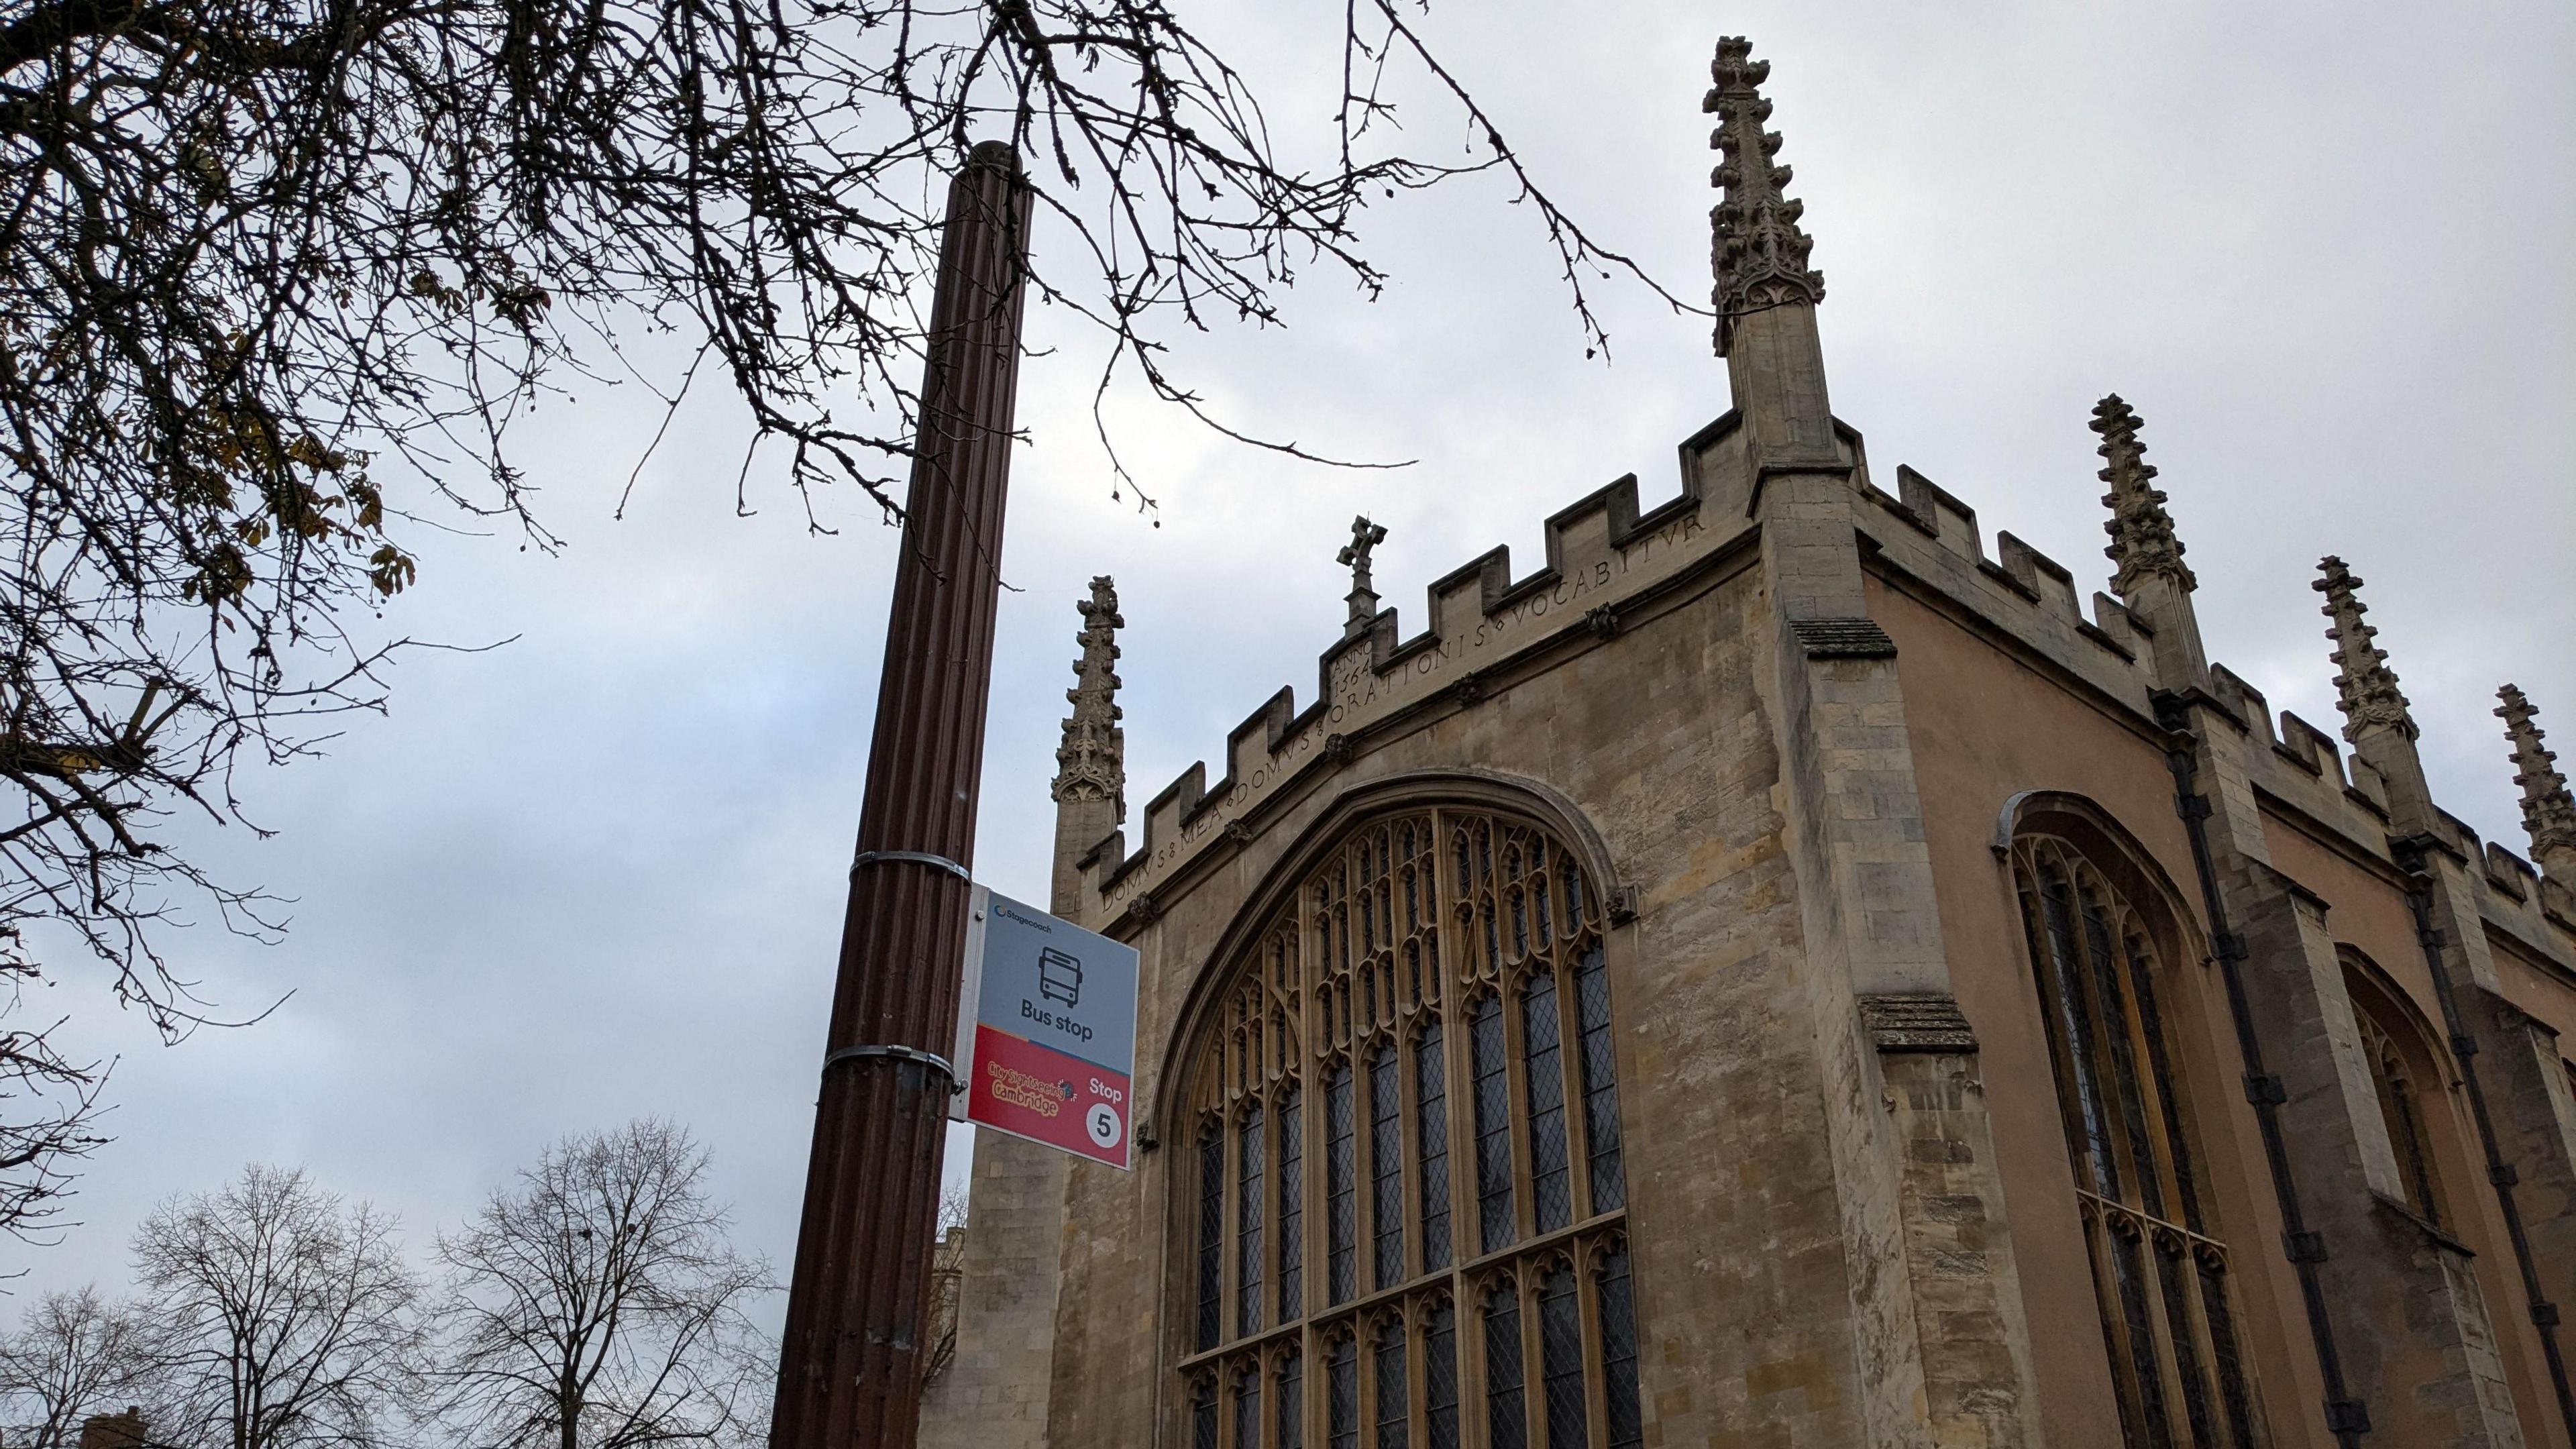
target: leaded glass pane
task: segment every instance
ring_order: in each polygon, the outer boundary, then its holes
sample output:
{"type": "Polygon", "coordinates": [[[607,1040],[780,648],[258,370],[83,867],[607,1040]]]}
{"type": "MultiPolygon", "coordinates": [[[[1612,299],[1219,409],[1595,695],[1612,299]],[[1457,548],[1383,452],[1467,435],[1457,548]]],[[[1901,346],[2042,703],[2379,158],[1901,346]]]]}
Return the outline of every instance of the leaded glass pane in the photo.
{"type": "Polygon", "coordinates": [[[1238,1127],[1237,1250],[1238,1297],[1237,1334],[1248,1335],[1258,1332],[1264,1324],[1264,1264],[1263,1233],[1264,1119],[1257,1106],[1247,1113],[1238,1127]]]}
{"type": "Polygon", "coordinates": [[[1276,1449],[1303,1449],[1302,1426],[1302,1361],[1299,1353],[1292,1349],[1281,1358],[1275,1376],[1275,1407],[1276,1449]]]}
{"type": "Polygon", "coordinates": [[[1586,952],[1574,974],[1580,1035],[1579,1052],[1588,1158],[1587,1171],[1591,1213],[1597,1214],[1624,1207],[1624,1172],[1609,989],[1602,949],[1596,945],[1586,952]]]}
{"type": "Polygon", "coordinates": [[[1643,1442],[1632,1284],[1627,1248],[1616,1246],[1604,1255],[1599,1270],[1596,1308],[1600,1324],[1602,1369],[1609,1449],[1639,1449],[1643,1442]]]}
{"type": "Polygon", "coordinates": [[[1233,1392],[1233,1449],[1259,1449],[1261,1429],[1261,1380],[1256,1366],[1246,1366],[1236,1375],[1233,1392]]]}
{"type": "Polygon", "coordinates": [[[1278,1320],[1285,1324],[1303,1313],[1302,1256],[1302,1222],[1304,1193],[1302,1169],[1302,1101],[1299,1089],[1293,1082],[1282,1091],[1279,1108],[1278,1229],[1278,1320]]]}
{"type": "Polygon", "coordinates": [[[1420,1160],[1422,1256],[1425,1271],[1447,1268],[1451,1256],[1450,1203],[1443,1033],[1436,1020],[1423,1029],[1414,1046],[1417,1105],[1416,1135],[1420,1160]]]}
{"type": "Polygon", "coordinates": [[[1599,887],[1545,830],[1509,816],[1441,807],[1373,820],[1345,836],[1254,939],[1192,1057],[1190,1112],[1203,1128],[1174,1183],[1196,1237],[1184,1246],[1174,1291],[1193,1355],[1285,1327],[1269,1346],[1215,1364],[1191,1358],[1182,1378],[1189,1449],[1304,1449],[1304,1393],[1317,1393],[1322,1449],[1641,1449],[1638,1343],[1630,1265],[1614,1217],[1625,1205],[1613,1014],[1599,935],[1599,887]],[[1340,1306],[1474,1256],[1489,1292],[1472,1302],[1478,1347],[1461,1342],[1462,1312],[1439,1285],[1372,1301],[1364,1318],[1307,1323],[1305,1222],[1321,1212],[1325,1283],[1312,1302],[1340,1306]],[[1466,1163],[1453,1166],[1447,1018],[1459,1023],[1466,1163]],[[1322,1091],[1321,1173],[1305,1173],[1301,1078],[1322,1091]],[[1298,1343],[1322,1353],[1323,1385],[1304,1385],[1298,1343]],[[1519,1250],[1521,1194],[1546,1242],[1519,1250]],[[1484,1355],[1472,1390],[1461,1353],[1484,1355]],[[1472,1200],[1472,1246],[1454,1217],[1472,1200]],[[1460,1017],[1442,1005],[1462,990],[1472,1003],[1460,1017]],[[1593,1413],[1611,1437],[1592,1438],[1593,1413]]]}
{"type": "Polygon", "coordinates": [[[1393,1044],[1381,1042],[1370,1055],[1369,1074],[1374,1286],[1385,1289],[1404,1278],[1404,1222],[1402,1139],[1398,1054],[1393,1044]]]}
{"type": "Polygon", "coordinates": [[[2086,900],[2081,916],[2085,950],[2103,1015],[2102,1024],[2110,1090],[2120,1122],[2139,1205],[2154,1217],[2166,1217],[2163,1177],[2149,1140],[2150,1129],[2133,1051],[2130,1021],[2117,965],[2111,953],[2109,930],[2097,902],[2086,900]]]}
{"type": "Polygon", "coordinates": [[[2171,1449],[2172,1442],[2162,1374],[2150,1325],[2138,1241],[2117,1227],[2109,1234],[2109,1247],[2123,1328],[2125,1332],[2146,1444],[2153,1449],[2171,1449]]]}
{"type": "Polygon", "coordinates": [[[2215,1365],[2230,1430],[2230,1444],[2240,1449],[2251,1449],[2255,1444],[2253,1398],[2242,1362],[2227,1298],[2225,1277],[2215,1253],[2205,1249],[2195,1255],[2215,1365]]]}
{"type": "Polygon", "coordinates": [[[1474,1078],[1474,1108],[1481,1251],[1491,1252],[1507,1245],[1515,1238],[1510,1132],[1508,1071],[1501,1004],[1495,997],[1480,998],[1470,1018],[1471,1067],[1474,1078]]]}
{"type": "Polygon", "coordinates": [[[1580,1312],[1572,1273],[1561,1263],[1550,1270],[1540,1284],[1538,1296],[1541,1359],[1548,1449],[1585,1449],[1588,1432],[1584,1378],[1584,1355],[1580,1327],[1580,1312]]]}
{"type": "Polygon", "coordinates": [[[1443,1299],[1426,1314],[1423,1341],[1427,1449],[1458,1449],[1459,1419],[1458,1367],[1456,1357],[1455,1317],[1451,1304],[1443,1299]]]}
{"type": "Polygon", "coordinates": [[[1410,1449],[1405,1327],[1401,1320],[1392,1319],[1381,1325],[1375,1342],[1373,1371],[1377,1414],[1375,1449],[1410,1449]]]}
{"type": "Polygon", "coordinates": [[[2132,903],[2064,840],[2027,836],[2014,849],[2014,867],[2072,1156],[2122,1440],[2132,1449],[2252,1449],[2260,1414],[2223,1282],[2224,1245],[2210,1235],[2186,1131],[2185,1093],[2157,997],[2160,977],[2150,933],[2132,903]]]}
{"type": "Polygon", "coordinates": [[[1522,1005],[1526,1085],[1532,1165],[1532,1198],[1536,1230],[1546,1232],[1565,1226],[1571,1219],[1571,1188],[1563,1107],[1563,1082],[1556,987],[1552,975],[1542,973],[1529,979],[1523,990],[1522,1005]]]}
{"type": "Polygon", "coordinates": [[[1523,1393],[1523,1358],[1518,1301],[1515,1290],[1507,1283],[1489,1293],[1482,1313],[1486,1385],[1485,1404],[1487,1431],[1492,1449],[1526,1449],[1526,1426],[1523,1393]]]}
{"type": "Polygon", "coordinates": [[[1328,1277],[1328,1302],[1337,1304],[1346,1301],[1355,1293],[1356,1177],[1352,1072],[1347,1062],[1336,1063],[1326,1081],[1328,1277]]]}
{"type": "Polygon", "coordinates": [[[2148,1061],[2160,1107],[2160,1121],[2186,1226],[2195,1232],[2206,1232],[2190,1147],[2183,1130],[2178,1108],[2177,1078],[2173,1070],[2148,956],[2134,945],[2128,951],[2130,983],[2148,1048],[2148,1061]]]}
{"type": "Polygon", "coordinates": [[[1224,1142],[1217,1123],[1210,1121],[1203,1127],[1199,1145],[1198,1290],[1196,1344],[1201,1351],[1215,1347],[1218,1340],[1222,1299],[1224,1162],[1224,1142]]]}
{"type": "Polygon", "coordinates": [[[1358,1359],[1356,1340],[1345,1334],[1328,1350],[1327,1369],[1328,1432],[1330,1449],[1357,1449],[1360,1429],[1359,1420],[1358,1359]]]}
{"type": "Polygon", "coordinates": [[[2039,950],[2057,1017],[2053,1041],[2064,1056],[2072,1090],[2078,1153],[2091,1179],[2084,1185],[2108,1196],[2119,1196],[2119,1183],[2095,1058],[2093,1018],[2076,953],[2068,888],[2062,878],[2050,878],[2040,893],[2044,933],[2039,950]]]}
{"type": "Polygon", "coordinates": [[[2155,1269],[2193,1446],[2212,1446],[2220,1443],[2208,1382],[2201,1365],[2196,1339],[2191,1331],[2190,1314],[2191,1271],[2179,1238],[2161,1234],[2149,1259],[2155,1269]]]}

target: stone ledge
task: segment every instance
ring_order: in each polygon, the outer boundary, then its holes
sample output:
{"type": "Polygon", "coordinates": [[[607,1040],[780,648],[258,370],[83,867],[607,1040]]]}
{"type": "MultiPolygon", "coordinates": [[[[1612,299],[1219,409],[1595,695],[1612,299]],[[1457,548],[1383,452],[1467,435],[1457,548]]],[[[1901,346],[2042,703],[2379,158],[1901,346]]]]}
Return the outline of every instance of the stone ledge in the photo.
{"type": "Polygon", "coordinates": [[[1862,994],[1857,998],[1862,1021],[1879,1053],[1905,1053],[1965,1054],[1977,1052],[1978,1044],[1971,1027],[1952,995],[1935,992],[1862,994]]]}
{"type": "Polygon", "coordinates": [[[1873,621],[1865,617],[1800,620],[1791,621],[1790,627],[1807,657],[1816,659],[1837,658],[1894,658],[1898,652],[1893,640],[1873,621]]]}

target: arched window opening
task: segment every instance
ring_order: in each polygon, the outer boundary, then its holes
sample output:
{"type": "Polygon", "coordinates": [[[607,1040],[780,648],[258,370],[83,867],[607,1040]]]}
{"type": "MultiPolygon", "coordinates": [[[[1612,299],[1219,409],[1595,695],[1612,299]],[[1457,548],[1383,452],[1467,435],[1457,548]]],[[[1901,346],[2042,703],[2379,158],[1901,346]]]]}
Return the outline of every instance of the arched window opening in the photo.
{"type": "Polygon", "coordinates": [[[1359,1434],[1358,1360],[1356,1339],[1345,1329],[1328,1348],[1326,1385],[1329,1441],[1329,1449],[1357,1449],[1359,1434]]]}
{"type": "Polygon", "coordinates": [[[1181,1215],[1197,1231],[1188,1260],[1188,1343],[1179,1368],[1193,1445],[1204,1422],[1214,1449],[1298,1449],[1306,1416],[1321,1414],[1321,1449],[1632,1449],[1643,1442],[1635,1308],[1627,1251],[1615,1012],[1597,903],[1603,897],[1575,852],[1529,821],[1487,810],[1428,808],[1364,821],[1320,855],[1226,978],[1185,1064],[1188,1115],[1204,1124],[1181,1215]],[[1302,1269],[1320,1253],[1323,1279],[1310,1300],[1302,1269]],[[1308,1355],[1320,1359],[1319,1383],[1300,1373],[1308,1355]]]}
{"type": "Polygon", "coordinates": [[[1525,1348],[1520,1326],[1519,1295],[1516,1285],[1506,1279],[1488,1290],[1483,1317],[1486,1381],[1486,1427],[1492,1449],[1524,1449],[1526,1434],[1522,1373],[1525,1348]]]}
{"type": "Polygon", "coordinates": [[[1372,1386],[1375,1399],[1376,1421],[1375,1449],[1410,1449],[1409,1420],[1410,1397],[1407,1385],[1407,1329],[1402,1317],[1389,1317],[1380,1323],[1374,1340],[1372,1386]]]}
{"type": "Polygon", "coordinates": [[[1303,1449],[1303,1397],[1302,1360],[1298,1350],[1291,1348],[1280,1356],[1274,1378],[1276,1449],[1303,1449]]]}
{"type": "Polygon", "coordinates": [[[2429,1044],[2429,1031],[2400,1004],[2392,987],[2373,977],[2376,971],[2347,947],[2344,958],[2347,993],[2352,1004],[2359,1044],[2372,1077],[2376,1100],[2395,1159],[2405,1208],[2435,1227],[2448,1227],[2428,1112],[2442,1099],[2440,1060],[2429,1044]]]}
{"type": "Polygon", "coordinates": [[[2258,1444],[2255,1399],[2239,1343],[2227,1248],[2210,1214],[2194,1151],[2191,1117],[2158,985],[2167,976],[2156,938],[2139,910],[2073,842],[2053,835],[2028,833],[2014,842],[2012,863],[2061,1106],[2118,1414],[2130,1449],[2182,1446],[2252,1449],[2258,1444]]]}
{"type": "Polygon", "coordinates": [[[1434,1299],[1424,1318],[1424,1397],[1427,1449],[1459,1449],[1459,1386],[1454,1311],[1446,1295],[1434,1299]]]}
{"type": "Polygon", "coordinates": [[[1234,1378],[1232,1391],[1233,1415],[1233,1433],[1230,1449],[1261,1449],[1261,1377],[1258,1364],[1246,1363],[1239,1368],[1234,1378]]]}

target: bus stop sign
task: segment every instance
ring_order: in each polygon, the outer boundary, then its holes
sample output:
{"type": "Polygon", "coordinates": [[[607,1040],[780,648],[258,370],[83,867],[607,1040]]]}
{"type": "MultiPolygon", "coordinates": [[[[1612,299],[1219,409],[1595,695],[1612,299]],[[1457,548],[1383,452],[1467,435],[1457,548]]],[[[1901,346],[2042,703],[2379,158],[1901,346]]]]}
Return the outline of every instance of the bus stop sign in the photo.
{"type": "Polygon", "coordinates": [[[950,1115],[1123,1169],[1131,1167],[1132,1096],[1139,957],[1135,949],[978,886],[970,911],[958,1050],[968,1084],[950,1115]]]}

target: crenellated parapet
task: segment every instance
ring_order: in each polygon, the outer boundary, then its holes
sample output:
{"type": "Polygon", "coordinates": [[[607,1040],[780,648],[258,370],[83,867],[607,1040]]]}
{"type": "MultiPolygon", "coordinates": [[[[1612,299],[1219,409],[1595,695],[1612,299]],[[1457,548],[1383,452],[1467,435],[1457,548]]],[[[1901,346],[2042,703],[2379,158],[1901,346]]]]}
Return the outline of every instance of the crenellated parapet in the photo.
{"type": "Polygon", "coordinates": [[[2556,754],[2547,748],[2533,707],[2520,689],[2508,683],[2499,689],[2500,706],[2493,713],[2504,720],[2516,770],[2514,779],[2522,794],[2521,811],[2534,856],[2548,878],[2557,884],[2576,888],[2576,803],[2564,774],[2555,767],[2556,754]]]}
{"type": "Polygon", "coordinates": [[[1424,628],[1407,637],[1395,608],[1383,608],[1351,627],[1319,657],[1316,696],[1301,708],[1291,687],[1280,689],[1227,734],[1221,777],[1211,781],[1207,762],[1195,763],[1147,802],[1133,850],[1124,831],[1109,835],[1084,856],[1085,919],[1098,926],[1114,921],[1142,901],[1149,917],[1154,889],[1285,790],[1347,759],[1368,733],[1422,709],[1471,704],[1504,686],[1516,662],[1571,641],[1587,645],[1615,634],[1623,611],[1634,608],[1739,547],[1753,533],[1751,520],[1709,507],[1703,490],[1741,498],[1747,485],[1731,474],[1736,419],[1730,414],[1683,445],[1680,495],[1641,511],[1637,477],[1628,474],[1570,504],[1544,521],[1544,565],[1516,576],[1508,547],[1497,547],[1430,582],[1424,628]]]}
{"type": "Polygon", "coordinates": [[[1114,666],[1120,654],[1115,632],[1124,625],[1113,579],[1106,575],[1092,578],[1089,598],[1075,605],[1084,622],[1076,637],[1079,653],[1073,667],[1078,681],[1066,696],[1072,708],[1063,723],[1052,795],[1057,802],[1116,802],[1118,818],[1124,819],[1124,736],[1118,722],[1124,714],[1115,697],[1121,683],[1114,666]]]}
{"type": "Polygon", "coordinates": [[[1719,118],[1710,145],[1724,154],[1711,179],[1724,195],[1712,212],[1716,354],[1729,355],[1736,318],[1790,303],[1816,304],[1825,296],[1823,275],[1808,265],[1812,242],[1799,226],[1804,204],[1785,195],[1793,168],[1771,162],[1783,142],[1780,134],[1762,129],[1773,109],[1758,89],[1770,72],[1769,62],[1752,59],[1748,39],[1730,36],[1720,40],[1712,66],[1713,85],[1704,98],[1703,111],[1719,118]]]}

